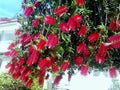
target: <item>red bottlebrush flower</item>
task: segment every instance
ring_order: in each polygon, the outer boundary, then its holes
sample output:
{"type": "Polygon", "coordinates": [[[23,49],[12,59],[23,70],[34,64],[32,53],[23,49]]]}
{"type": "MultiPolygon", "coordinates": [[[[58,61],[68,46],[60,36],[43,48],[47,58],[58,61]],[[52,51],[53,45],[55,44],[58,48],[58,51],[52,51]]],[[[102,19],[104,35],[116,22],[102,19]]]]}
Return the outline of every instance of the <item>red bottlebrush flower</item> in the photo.
{"type": "Polygon", "coordinates": [[[64,33],[69,33],[70,30],[69,29],[66,23],[65,22],[61,22],[59,26],[60,30],[64,33]]]}
{"type": "Polygon", "coordinates": [[[20,59],[16,62],[20,65],[23,65],[24,63],[25,62],[23,57],[19,58],[20,59]]]}
{"type": "Polygon", "coordinates": [[[34,81],[30,80],[26,83],[26,87],[29,88],[30,88],[33,82],[34,81]]]}
{"type": "Polygon", "coordinates": [[[76,30],[77,26],[76,27],[76,22],[73,22],[75,21],[71,18],[70,17],[67,23],[67,27],[68,25],[69,30],[76,30]]]}
{"type": "Polygon", "coordinates": [[[79,56],[75,56],[74,61],[75,59],[75,63],[78,67],[79,66],[82,64],[83,60],[83,58],[79,56]]]}
{"type": "Polygon", "coordinates": [[[17,42],[14,42],[10,44],[8,48],[8,50],[10,50],[14,49],[14,48],[17,44],[17,42]]]}
{"type": "Polygon", "coordinates": [[[53,64],[55,60],[55,58],[54,57],[48,57],[44,58],[47,60],[46,66],[49,68],[50,66],[51,68],[53,64]]]}
{"type": "Polygon", "coordinates": [[[40,39],[40,40],[37,45],[37,49],[39,50],[43,50],[45,46],[46,42],[44,39],[40,39]]]}
{"type": "Polygon", "coordinates": [[[83,54],[84,58],[88,58],[90,55],[90,53],[86,45],[85,45],[83,54]]]}
{"type": "Polygon", "coordinates": [[[16,73],[12,75],[13,79],[16,80],[19,78],[19,74],[16,74],[16,73]]]}
{"type": "Polygon", "coordinates": [[[44,23],[47,24],[54,25],[55,21],[55,19],[51,16],[45,16],[44,19],[44,23]]]}
{"type": "Polygon", "coordinates": [[[9,63],[4,67],[6,68],[10,68],[11,67],[11,63],[9,63]]]}
{"type": "Polygon", "coordinates": [[[59,66],[57,65],[53,65],[52,68],[52,72],[55,73],[59,70],[59,66]]]}
{"type": "Polygon", "coordinates": [[[110,48],[120,48],[120,34],[115,34],[117,35],[110,36],[107,41],[108,41],[109,44],[110,42],[109,47],[110,48]]]}
{"type": "Polygon", "coordinates": [[[27,66],[23,66],[23,64],[20,69],[20,72],[21,74],[27,70],[27,66]]]}
{"type": "Polygon", "coordinates": [[[15,65],[13,64],[11,64],[9,70],[8,69],[8,74],[12,75],[13,74],[15,69],[15,65]]]}
{"type": "Polygon", "coordinates": [[[103,64],[105,60],[105,57],[102,56],[98,54],[96,56],[96,62],[100,63],[98,64],[103,64]]]}
{"type": "Polygon", "coordinates": [[[81,68],[81,75],[87,76],[86,75],[88,74],[89,68],[87,65],[82,65],[81,68]]]}
{"type": "Polygon", "coordinates": [[[62,78],[62,74],[61,74],[57,76],[56,75],[55,81],[54,79],[53,85],[56,86],[60,83],[60,81],[62,78]]]}
{"type": "Polygon", "coordinates": [[[111,78],[116,78],[117,74],[116,67],[110,67],[112,68],[108,68],[110,69],[108,70],[111,78]]]}
{"type": "Polygon", "coordinates": [[[57,45],[59,44],[59,40],[56,34],[52,33],[51,32],[48,36],[47,43],[46,41],[46,46],[47,46],[51,49],[52,49],[57,45]]]}
{"type": "Polygon", "coordinates": [[[82,20],[82,16],[78,14],[75,15],[71,17],[75,22],[76,22],[80,23],[82,20]]]}
{"type": "Polygon", "coordinates": [[[61,65],[61,69],[62,71],[66,71],[69,66],[69,62],[68,61],[64,61],[61,65]]]}
{"type": "Polygon", "coordinates": [[[59,7],[55,9],[54,8],[54,12],[56,16],[60,16],[62,14],[67,12],[68,11],[66,6],[64,5],[59,7]]]}
{"type": "Polygon", "coordinates": [[[109,26],[109,30],[114,31],[118,30],[117,29],[116,24],[116,18],[113,18],[113,20],[111,20],[109,26]]]}
{"type": "Polygon", "coordinates": [[[33,39],[34,41],[38,39],[42,39],[40,37],[40,33],[36,33],[38,34],[35,34],[33,39]]]}
{"type": "Polygon", "coordinates": [[[44,83],[44,77],[42,76],[40,76],[38,81],[39,85],[43,85],[44,83]]]}
{"type": "Polygon", "coordinates": [[[99,38],[99,33],[95,32],[91,34],[88,36],[89,43],[90,41],[91,43],[97,41],[99,38]]]}
{"type": "Polygon", "coordinates": [[[88,27],[86,26],[81,26],[78,33],[79,36],[85,36],[86,32],[87,34],[88,27]]]}
{"type": "Polygon", "coordinates": [[[27,50],[28,50],[29,54],[31,54],[33,52],[34,48],[32,45],[30,46],[29,46],[27,50]]]}
{"type": "Polygon", "coordinates": [[[41,2],[39,1],[35,1],[34,5],[35,7],[39,7],[39,6],[41,2]]]}
{"type": "Polygon", "coordinates": [[[15,64],[15,68],[14,73],[17,73],[17,75],[20,71],[20,65],[19,64],[15,64]]]}
{"type": "Polygon", "coordinates": [[[33,50],[32,54],[30,55],[26,63],[28,64],[26,65],[32,66],[30,65],[36,64],[39,56],[39,52],[37,50],[33,50]]]}
{"type": "Polygon", "coordinates": [[[20,37],[21,43],[23,46],[29,43],[30,43],[30,42],[33,38],[31,34],[29,35],[24,35],[24,34],[20,37]]]}
{"type": "Polygon", "coordinates": [[[25,76],[25,73],[22,73],[19,78],[20,78],[20,80],[26,83],[29,79],[29,76],[25,76]]]}
{"type": "Polygon", "coordinates": [[[38,64],[39,68],[42,70],[46,69],[48,67],[46,66],[48,62],[47,61],[44,57],[44,59],[42,58],[40,58],[38,64]]]}
{"type": "Polygon", "coordinates": [[[40,22],[39,18],[35,18],[33,22],[32,21],[32,26],[36,28],[36,26],[37,28],[40,22]]]}
{"type": "Polygon", "coordinates": [[[17,29],[14,34],[14,35],[18,36],[16,35],[20,35],[20,29],[17,29]]]}
{"type": "Polygon", "coordinates": [[[15,58],[16,54],[17,56],[17,52],[14,48],[12,51],[11,49],[10,56],[10,57],[15,58]]]}
{"type": "Polygon", "coordinates": [[[79,5],[83,6],[84,4],[84,0],[76,0],[76,4],[79,5]]]}
{"type": "Polygon", "coordinates": [[[10,56],[11,51],[10,53],[10,51],[7,51],[5,52],[4,53],[5,56],[10,56]]]}
{"type": "Polygon", "coordinates": [[[79,53],[83,53],[84,51],[85,46],[86,48],[86,44],[82,42],[78,44],[80,45],[77,46],[77,52],[79,53]]]}
{"type": "Polygon", "coordinates": [[[100,43],[100,46],[98,52],[99,55],[105,57],[108,49],[108,46],[104,46],[106,45],[104,43],[100,43]]]}
{"type": "Polygon", "coordinates": [[[34,10],[32,6],[28,6],[28,8],[27,6],[24,12],[24,14],[26,17],[30,17],[32,14],[34,10]]]}

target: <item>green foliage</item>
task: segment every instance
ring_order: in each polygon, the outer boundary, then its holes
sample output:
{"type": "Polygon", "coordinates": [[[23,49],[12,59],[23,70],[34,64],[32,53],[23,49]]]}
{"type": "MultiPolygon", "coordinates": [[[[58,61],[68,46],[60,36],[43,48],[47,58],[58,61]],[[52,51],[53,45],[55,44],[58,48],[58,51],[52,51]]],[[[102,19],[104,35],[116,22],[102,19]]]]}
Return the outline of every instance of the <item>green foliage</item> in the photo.
{"type": "Polygon", "coordinates": [[[7,73],[4,73],[0,74],[0,90],[27,90],[24,85],[23,82],[22,82],[18,80],[13,80],[13,78],[9,75],[7,73]]]}

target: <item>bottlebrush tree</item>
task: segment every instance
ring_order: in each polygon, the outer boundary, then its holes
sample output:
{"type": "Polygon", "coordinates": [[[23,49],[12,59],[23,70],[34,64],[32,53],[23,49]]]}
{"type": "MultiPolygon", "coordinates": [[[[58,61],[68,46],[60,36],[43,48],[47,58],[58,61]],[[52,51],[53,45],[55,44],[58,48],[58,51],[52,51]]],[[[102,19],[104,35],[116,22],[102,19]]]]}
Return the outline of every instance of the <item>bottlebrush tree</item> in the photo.
{"type": "Polygon", "coordinates": [[[95,0],[91,1],[87,0],[24,0],[22,6],[24,11],[23,15],[19,17],[19,21],[22,25],[21,29],[16,30],[15,34],[18,38],[16,42],[11,43],[8,49],[10,51],[3,53],[7,56],[10,56],[12,59],[10,63],[8,63],[7,68],[9,68],[8,73],[13,76],[14,79],[19,79],[26,83],[26,86],[29,87],[32,85],[34,78],[38,78],[39,85],[43,84],[44,80],[49,78],[48,71],[55,75],[55,79],[52,85],[58,85],[64,73],[64,72],[68,72],[68,76],[69,80],[74,73],[74,70],[78,69],[82,75],[87,75],[92,69],[96,68],[102,70],[108,70],[112,78],[117,76],[116,71],[120,66],[119,56],[120,40],[120,9],[119,0],[95,0]]]}

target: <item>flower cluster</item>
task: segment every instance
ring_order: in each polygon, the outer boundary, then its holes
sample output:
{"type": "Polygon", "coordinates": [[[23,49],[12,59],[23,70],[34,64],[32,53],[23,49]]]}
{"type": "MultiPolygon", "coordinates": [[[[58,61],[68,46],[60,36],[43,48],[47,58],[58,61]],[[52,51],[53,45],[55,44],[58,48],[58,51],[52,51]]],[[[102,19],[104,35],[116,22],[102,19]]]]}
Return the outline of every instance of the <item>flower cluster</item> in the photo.
{"type": "Polygon", "coordinates": [[[24,11],[24,16],[22,17],[21,24],[23,25],[20,29],[16,30],[15,34],[18,38],[19,39],[15,42],[11,43],[11,44],[8,49],[10,51],[3,53],[7,56],[9,56],[12,58],[11,62],[5,67],[9,68],[9,72],[8,73],[13,76],[14,79],[19,79],[26,83],[26,87],[28,87],[28,88],[32,85],[33,81],[32,80],[37,77],[39,85],[41,85],[44,83],[44,79],[48,79],[49,77],[48,71],[56,75],[55,79],[53,83],[54,85],[58,85],[62,77],[64,72],[68,71],[68,78],[70,81],[72,74],[73,74],[75,69],[81,70],[80,71],[80,73],[85,76],[90,72],[90,68],[91,68],[95,67],[100,69],[99,66],[107,67],[110,74],[112,78],[117,76],[116,72],[117,68],[115,65],[113,60],[108,60],[110,59],[110,55],[114,54],[113,51],[115,49],[119,49],[120,47],[120,36],[119,32],[120,28],[120,21],[118,17],[110,17],[113,19],[107,21],[107,25],[106,22],[107,18],[105,19],[105,23],[102,24],[98,23],[97,27],[94,23],[93,19],[91,19],[91,11],[87,10],[87,8],[85,8],[85,4],[90,4],[86,2],[83,1],[85,0],[76,0],[72,2],[59,4],[56,1],[50,2],[47,6],[45,2],[41,2],[37,0],[33,1],[35,2],[30,2],[31,4],[27,5],[29,2],[29,0],[25,2],[24,11]],[[53,4],[56,3],[55,5],[53,4]]]}

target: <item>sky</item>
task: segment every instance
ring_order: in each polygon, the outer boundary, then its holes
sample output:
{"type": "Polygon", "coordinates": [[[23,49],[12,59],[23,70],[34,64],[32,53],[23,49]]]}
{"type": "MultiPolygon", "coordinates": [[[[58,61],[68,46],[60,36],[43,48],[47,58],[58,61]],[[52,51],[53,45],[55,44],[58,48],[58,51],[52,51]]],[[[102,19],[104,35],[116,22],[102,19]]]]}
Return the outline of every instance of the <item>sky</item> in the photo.
{"type": "Polygon", "coordinates": [[[22,13],[21,4],[22,0],[0,0],[0,18],[6,17],[11,18],[12,18],[20,13],[22,13]]]}

